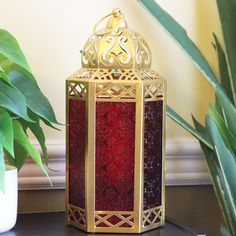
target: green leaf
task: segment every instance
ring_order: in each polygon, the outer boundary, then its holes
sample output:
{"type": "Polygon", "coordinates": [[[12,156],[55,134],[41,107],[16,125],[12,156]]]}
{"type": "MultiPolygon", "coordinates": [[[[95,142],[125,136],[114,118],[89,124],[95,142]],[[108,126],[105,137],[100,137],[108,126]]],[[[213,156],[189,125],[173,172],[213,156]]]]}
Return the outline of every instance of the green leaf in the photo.
{"type": "MultiPolygon", "coordinates": [[[[216,195],[220,206],[221,207],[223,216],[228,226],[229,227],[231,223],[231,214],[229,214],[229,208],[227,199],[225,197],[225,191],[223,185],[224,185],[224,181],[222,180],[222,176],[219,162],[215,152],[208,148],[205,144],[200,141],[200,144],[204,154],[210,173],[211,178],[216,195]]],[[[194,124],[197,131],[205,135],[205,136],[209,136],[209,134],[207,134],[208,130],[203,126],[193,117],[194,124]]]]}
{"type": "Polygon", "coordinates": [[[233,97],[233,93],[232,91],[230,79],[228,71],[227,63],[226,59],[225,54],[220,44],[216,35],[214,33],[213,35],[215,43],[215,45],[218,57],[218,64],[220,75],[220,81],[222,86],[225,90],[225,91],[230,99],[233,104],[234,102],[233,97]]]}
{"type": "MultiPolygon", "coordinates": [[[[14,136],[14,140],[16,144],[16,148],[18,144],[19,145],[22,151],[23,149],[27,154],[28,157],[29,155],[40,168],[48,178],[50,182],[51,183],[50,179],[46,170],[42,162],[42,161],[41,157],[39,153],[35,148],[29,141],[27,136],[24,131],[19,121],[15,120],[13,122],[14,136]]],[[[19,169],[22,165],[21,166],[17,166],[19,169]]]]}
{"type": "Polygon", "coordinates": [[[8,112],[1,108],[0,109],[0,132],[3,134],[4,140],[2,144],[3,147],[14,157],[13,139],[13,132],[12,119],[8,112]]]}
{"type": "MultiPolygon", "coordinates": [[[[236,200],[236,160],[234,156],[233,158],[233,153],[226,147],[218,129],[216,125],[212,119],[208,119],[208,126],[210,130],[211,134],[213,140],[215,145],[215,149],[218,159],[222,172],[225,181],[229,187],[229,190],[231,190],[232,197],[232,201],[236,200]]],[[[236,222],[236,208],[235,209],[235,224],[236,222]]],[[[236,206],[235,202],[233,205],[235,208],[236,206]]]]}
{"type": "Polygon", "coordinates": [[[11,84],[10,80],[5,72],[1,66],[0,68],[0,78],[10,85],[11,85],[11,84]]]}
{"type": "Polygon", "coordinates": [[[25,97],[28,107],[35,113],[42,118],[46,120],[51,123],[54,123],[59,124],[57,121],[52,107],[48,100],[41,91],[40,89],[34,81],[30,79],[26,76],[16,71],[11,71],[8,76],[10,77],[11,82],[25,97]]]}
{"type": "MultiPolygon", "coordinates": [[[[42,118],[41,120],[48,126],[56,130],[60,131],[62,131],[53,125],[53,124],[42,118]]],[[[60,125],[61,125],[61,124],[60,123],[60,125]]]]}
{"type": "Polygon", "coordinates": [[[210,116],[211,116],[217,126],[218,129],[222,138],[228,149],[230,149],[236,156],[236,139],[232,134],[231,132],[226,125],[224,120],[213,106],[214,105],[210,104],[209,109],[210,116]]]}
{"type": "Polygon", "coordinates": [[[155,0],[138,0],[152,15],[176,41],[179,45],[187,54],[192,60],[193,62],[197,67],[203,74],[212,86],[214,87],[219,83],[216,77],[209,64],[201,52],[191,39],[189,38],[185,29],[177,22],[163,9],[157,4],[155,0]]]}
{"type": "Polygon", "coordinates": [[[223,225],[222,224],[220,230],[221,236],[232,236],[230,232],[229,233],[228,229],[223,225]]]}
{"type": "Polygon", "coordinates": [[[233,92],[234,104],[236,104],[236,52],[236,43],[235,45],[236,39],[236,28],[232,22],[236,22],[236,1],[234,0],[217,0],[218,10],[220,18],[223,34],[225,45],[227,62],[229,71],[231,88],[233,92]]]}
{"type": "Polygon", "coordinates": [[[218,162],[215,152],[210,149],[204,144],[201,142],[200,141],[201,148],[204,154],[210,174],[211,179],[215,193],[217,197],[218,202],[222,212],[224,219],[228,226],[229,224],[230,226],[230,219],[228,213],[228,204],[224,196],[224,195],[219,178],[218,173],[220,173],[219,163],[218,162]]]}
{"type": "Polygon", "coordinates": [[[3,144],[2,146],[4,139],[4,137],[2,133],[0,131],[0,191],[4,192],[5,190],[5,164],[4,159],[3,148],[3,144]]]}
{"type": "Polygon", "coordinates": [[[23,145],[22,147],[22,144],[17,142],[16,140],[14,143],[14,147],[15,157],[14,159],[9,153],[8,156],[8,161],[10,165],[14,166],[19,170],[21,169],[25,162],[28,157],[29,159],[29,155],[28,153],[25,149],[23,145]]]}
{"type": "Polygon", "coordinates": [[[196,130],[198,132],[206,139],[209,144],[211,144],[212,149],[213,151],[213,149],[209,135],[209,134],[204,126],[199,122],[198,122],[196,118],[192,115],[192,119],[196,130]]]}
{"type": "Polygon", "coordinates": [[[171,108],[168,105],[167,107],[167,115],[181,126],[184,128],[194,136],[201,141],[207,146],[211,149],[213,149],[213,148],[211,144],[204,135],[196,130],[189,124],[180,116],[171,108]]]}
{"type": "Polygon", "coordinates": [[[14,88],[8,84],[0,78],[0,107],[2,107],[10,111],[24,119],[30,122],[34,122],[28,117],[27,112],[27,105],[24,96],[15,88],[14,88]]]}
{"type": "MultiPolygon", "coordinates": [[[[225,212],[224,212],[226,216],[227,221],[225,220],[226,223],[231,235],[235,235],[236,231],[235,230],[235,223],[233,221],[232,210],[232,206],[230,205],[230,201],[229,194],[227,188],[228,188],[223,176],[222,173],[221,169],[219,170],[218,171],[218,176],[217,174],[218,183],[220,190],[220,194],[223,199],[224,199],[225,205],[225,212]]],[[[235,219],[234,220],[235,222],[235,219]]]]}
{"type": "Polygon", "coordinates": [[[236,137],[236,110],[235,108],[225,93],[217,86],[215,90],[217,102],[221,109],[221,113],[222,113],[227,126],[230,130],[232,134],[236,137]]]}
{"type": "Polygon", "coordinates": [[[13,63],[14,63],[25,69],[27,71],[31,73],[31,71],[28,64],[23,52],[22,51],[16,39],[8,32],[6,30],[0,29],[0,55],[4,56],[5,57],[13,63]]]}
{"type": "Polygon", "coordinates": [[[235,182],[236,176],[236,163],[235,158],[233,155],[224,143],[223,139],[221,138],[220,133],[215,123],[213,122],[215,121],[208,116],[206,118],[206,124],[208,129],[211,134],[212,139],[214,143],[214,147],[220,168],[220,170],[218,173],[219,181],[221,185],[222,190],[222,196],[226,199],[227,207],[227,214],[229,217],[229,226],[232,233],[234,236],[236,233],[236,180],[235,182]]]}
{"type": "Polygon", "coordinates": [[[40,126],[39,117],[35,114],[33,112],[29,112],[30,118],[34,120],[35,122],[36,123],[22,121],[21,123],[23,123],[26,128],[29,128],[37,139],[41,147],[45,160],[46,166],[48,163],[48,155],[47,148],[45,142],[45,136],[43,130],[40,126]]]}

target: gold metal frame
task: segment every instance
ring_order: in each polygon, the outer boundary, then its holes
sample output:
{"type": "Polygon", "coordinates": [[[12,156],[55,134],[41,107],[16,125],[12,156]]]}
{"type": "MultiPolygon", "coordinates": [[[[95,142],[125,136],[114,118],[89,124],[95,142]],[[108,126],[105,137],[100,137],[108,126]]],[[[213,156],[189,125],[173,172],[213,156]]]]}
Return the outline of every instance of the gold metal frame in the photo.
{"type": "Polygon", "coordinates": [[[131,233],[140,233],[163,225],[165,221],[165,131],[166,83],[161,77],[151,70],[140,71],[136,70],[123,70],[87,69],[83,68],[71,76],[66,83],[66,122],[69,123],[69,99],[73,99],[86,101],[86,140],[85,163],[85,209],[70,204],[69,201],[69,141],[69,126],[67,126],[66,133],[66,223],[89,232],[131,233]],[[95,210],[95,130],[96,101],[113,102],[136,102],[135,135],[135,156],[134,177],[135,181],[134,192],[134,211],[99,211],[95,210]],[[144,103],[148,101],[157,101],[163,99],[163,112],[162,165],[162,204],[151,209],[143,210],[143,200],[144,156],[144,103]],[[111,217],[116,217],[121,220],[113,226],[108,220],[111,217]],[[101,221],[108,227],[99,227],[101,221]],[[129,227],[121,227],[126,223],[129,227]]]}

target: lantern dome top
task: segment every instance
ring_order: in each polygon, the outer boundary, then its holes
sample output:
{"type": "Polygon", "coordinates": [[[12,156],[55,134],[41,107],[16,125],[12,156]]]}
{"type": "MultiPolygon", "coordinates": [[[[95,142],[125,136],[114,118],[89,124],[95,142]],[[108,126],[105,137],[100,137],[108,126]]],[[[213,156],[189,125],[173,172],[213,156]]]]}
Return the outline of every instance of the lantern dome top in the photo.
{"type": "Polygon", "coordinates": [[[148,45],[143,37],[129,28],[125,19],[123,15],[119,9],[114,9],[111,13],[102,18],[95,26],[92,34],[87,41],[82,51],[82,66],[85,68],[114,69],[146,69],[150,68],[151,64],[151,53],[148,45]],[[102,23],[106,20],[106,27],[101,28],[102,23]]]}

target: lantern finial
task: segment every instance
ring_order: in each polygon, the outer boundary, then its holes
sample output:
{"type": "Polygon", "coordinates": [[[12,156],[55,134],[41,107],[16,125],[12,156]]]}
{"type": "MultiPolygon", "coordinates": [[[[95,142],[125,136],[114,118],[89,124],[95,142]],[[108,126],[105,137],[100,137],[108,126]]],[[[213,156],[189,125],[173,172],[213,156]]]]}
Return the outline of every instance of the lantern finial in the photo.
{"type": "Polygon", "coordinates": [[[121,10],[118,8],[114,8],[116,9],[113,9],[112,13],[114,17],[119,17],[121,14],[121,10]]]}

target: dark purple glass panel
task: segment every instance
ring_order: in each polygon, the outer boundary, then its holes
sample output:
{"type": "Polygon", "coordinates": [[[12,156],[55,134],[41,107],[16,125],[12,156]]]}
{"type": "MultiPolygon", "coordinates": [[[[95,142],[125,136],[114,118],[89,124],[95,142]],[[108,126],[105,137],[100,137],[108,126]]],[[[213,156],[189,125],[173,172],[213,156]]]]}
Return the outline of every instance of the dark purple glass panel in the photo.
{"type": "Polygon", "coordinates": [[[119,102],[97,102],[96,107],[96,198],[95,196],[96,210],[119,211],[132,211],[134,203],[134,166],[135,144],[135,103],[119,102]]]}
{"type": "Polygon", "coordinates": [[[162,178],[162,137],[163,115],[163,101],[152,101],[150,102],[145,102],[144,125],[144,204],[144,210],[152,208],[161,205],[162,178]]]}
{"type": "Polygon", "coordinates": [[[86,124],[85,120],[86,114],[86,101],[72,100],[72,98],[69,102],[69,203],[82,208],[85,208],[85,130],[86,124]]]}

